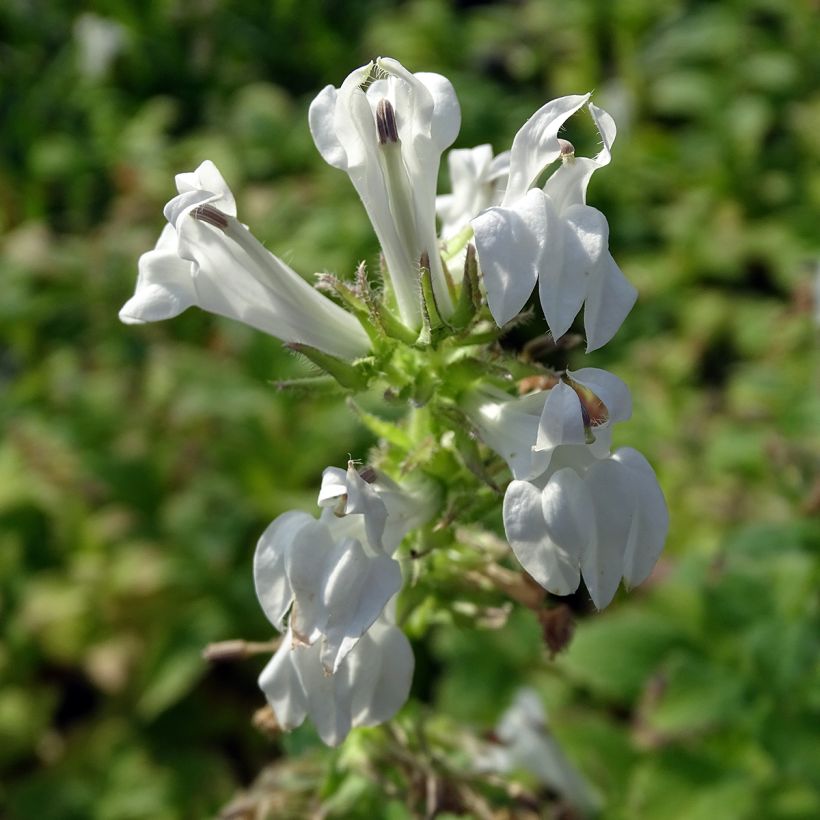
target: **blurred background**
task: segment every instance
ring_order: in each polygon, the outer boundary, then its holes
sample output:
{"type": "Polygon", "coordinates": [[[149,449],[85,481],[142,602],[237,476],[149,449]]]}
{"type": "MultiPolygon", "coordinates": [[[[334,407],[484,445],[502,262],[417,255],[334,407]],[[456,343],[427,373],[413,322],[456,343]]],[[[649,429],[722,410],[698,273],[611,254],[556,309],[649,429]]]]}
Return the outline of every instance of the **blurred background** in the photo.
{"type": "MultiPolygon", "coordinates": [[[[365,454],[373,441],[336,399],[309,402],[276,391],[271,382],[299,369],[275,339],[193,310],[171,322],[137,328],[120,325],[116,312],[133,290],[137,257],[157,240],[175,174],[213,159],[235,192],[243,222],[306,276],[326,269],[344,274],[378,254],[369,224],[345,175],[323,164],[309,137],[306,108],[317,91],[377,55],[395,56],[409,68],[448,75],[460,96],[464,123],[456,147],[489,142],[500,152],[529,114],[551,97],[590,90],[619,123],[612,165],[593,177],[589,200],[609,217],[613,253],[641,296],[613,343],[573,363],[610,368],[630,383],[636,404],[633,421],[616,430],[616,444],[637,446],[655,466],[672,511],[666,555],[650,583],[579,623],[570,648],[549,662],[535,618],[516,612],[502,631],[482,632],[443,622],[416,643],[418,698],[478,734],[487,733],[523,682],[537,688],[563,749],[603,795],[606,818],[806,818],[820,816],[820,399],[818,395],[820,152],[820,31],[815,0],[610,0],[523,0],[519,2],[219,0],[73,3],[68,0],[4,0],[0,14],[0,815],[11,818],[194,818],[214,815],[270,761],[317,746],[311,729],[269,740],[249,723],[262,698],[254,682],[265,658],[208,668],[199,655],[205,643],[229,638],[268,639],[271,631],[252,594],[251,560],[256,538],[273,517],[292,506],[312,510],[321,469],[365,454]]],[[[333,817],[410,817],[377,783],[361,778],[338,799],[347,771],[339,759],[323,793],[336,796],[333,817]]],[[[582,155],[595,150],[590,124],[572,122],[567,134],[582,155]]]]}

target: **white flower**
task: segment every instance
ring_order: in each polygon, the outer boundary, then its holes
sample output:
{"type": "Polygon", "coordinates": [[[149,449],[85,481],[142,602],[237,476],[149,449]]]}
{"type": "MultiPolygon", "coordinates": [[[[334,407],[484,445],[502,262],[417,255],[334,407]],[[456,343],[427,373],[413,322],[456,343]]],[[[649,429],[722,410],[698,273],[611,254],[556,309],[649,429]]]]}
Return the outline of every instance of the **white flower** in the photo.
{"type": "Polygon", "coordinates": [[[668,530],[668,513],[663,495],[651,466],[637,450],[626,447],[603,459],[568,457],[545,481],[533,482],[513,480],[505,493],[503,513],[506,534],[516,556],[528,573],[547,590],[558,595],[566,595],[576,591],[582,575],[595,607],[601,610],[610,603],[622,578],[628,588],[635,587],[647,578],[661,553],[668,530]]]}
{"type": "Polygon", "coordinates": [[[611,425],[631,417],[631,399],[626,385],[614,375],[594,367],[574,371],[567,371],[566,378],[547,391],[504,401],[503,394],[491,399],[486,391],[466,398],[465,409],[485,443],[506,459],[514,476],[505,493],[503,516],[507,538],[518,560],[531,576],[547,590],[560,596],[575,592],[582,576],[597,609],[608,606],[622,577],[629,588],[638,585],[648,576],[661,553],[668,529],[668,511],[652,467],[638,451],[625,447],[610,455],[611,425]]]}
{"type": "Polygon", "coordinates": [[[353,71],[338,89],[328,85],[311,103],[309,117],[311,132],[318,150],[329,164],[347,172],[366,209],[383,251],[403,322],[413,329],[421,326],[419,271],[421,255],[428,254],[433,288],[440,313],[446,317],[452,313],[453,306],[446,276],[440,261],[435,226],[435,193],[441,152],[454,141],[460,126],[460,109],[451,83],[441,75],[430,73],[410,73],[394,59],[380,58],[353,71]]]}
{"type": "Polygon", "coordinates": [[[517,771],[529,772],[543,785],[556,793],[586,815],[595,811],[600,801],[582,776],[567,758],[558,742],[550,730],[545,712],[538,694],[530,688],[521,688],[516,694],[512,704],[503,714],[495,730],[499,743],[484,749],[476,762],[479,770],[507,774],[517,771]]]}
{"type": "Polygon", "coordinates": [[[166,205],[165,214],[168,221],[154,250],[141,255],[135,295],[120,310],[120,319],[125,323],[138,324],[172,318],[192,306],[243,322],[284,341],[302,343],[343,359],[353,359],[369,354],[370,340],[355,318],[315,290],[284,262],[272,254],[237,220],[234,197],[214,164],[206,160],[194,172],[176,175],[178,194],[166,205]]]}
{"type": "Polygon", "coordinates": [[[436,209],[442,221],[441,237],[445,239],[452,238],[465,229],[473,218],[490,206],[499,204],[503,196],[509,170],[510,152],[506,151],[493,158],[492,148],[488,143],[469,149],[453,149],[448,154],[448,166],[452,193],[438,196],[436,200],[436,209]]]}
{"type": "Polygon", "coordinates": [[[267,617],[279,631],[284,631],[287,618],[291,635],[299,644],[318,645],[319,659],[328,673],[334,673],[401,586],[402,579],[399,563],[390,557],[408,531],[425,522],[432,512],[429,500],[423,493],[417,495],[405,492],[386,478],[369,469],[365,475],[372,483],[364,480],[351,462],[346,471],[331,467],[324,471],[319,503],[324,509],[319,519],[300,511],[286,512],[273,521],[259,539],[254,559],[254,578],[257,596],[267,617]]]}
{"type": "Polygon", "coordinates": [[[299,643],[311,645],[320,643],[319,656],[327,672],[334,672],[364,633],[382,612],[388,601],[402,587],[400,566],[384,549],[383,540],[388,514],[385,504],[351,466],[340,477],[333,468],[326,472],[319,503],[342,498],[342,509],[326,507],[319,519],[300,511],[287,511],[271,523],[259,540],[254,559],[254,577],[257,595],[267,617],[278,630],[284,631],[288,612],[290,632],[299,643]]]}
{"type": "Polygon", "coordinates": [[[352,727],[376,725],[392,718],[408,697],[413,673],[414,661],[411,647],[405,635],[393,623],[392,613],[388,613],[378,619],[362,637],[334,674],[328,674],[321,661],[321,652],[317,645],[294,644],[289,630],[278,650],[260,675],[259,684],[283,729],[288,731],[302,724],[306,717],[310,718],[324,743],[334,747],[344,740],[352,727]]]}
{"type": "Polygon", "coordinates": [[[562,336],[569,328],[583,303],[588,352],[602,346],[615,334],[634,303],[637,291],[625,278],[608,252],[608,225],[602,213],[586,204],[586,189],[593,170],[610,163],[610,149],[616,133],[615,123],[606,112],[589,103],[588,107],[604,145],[596,158],[575,158],[573,146],[557,136],[564,122],[587,102],[590,95],[575,95],[552,100],[536,112],[517,133],[510,152],[509,179],[501,204],[490,208],[472,220],[477,251],[492,314],[500,327],[520,312],[538,281],[542,309],[554,339],[562,336]],[[542,189],[531,187],[546,167],[561,157],[562,163],[542,189]]]}

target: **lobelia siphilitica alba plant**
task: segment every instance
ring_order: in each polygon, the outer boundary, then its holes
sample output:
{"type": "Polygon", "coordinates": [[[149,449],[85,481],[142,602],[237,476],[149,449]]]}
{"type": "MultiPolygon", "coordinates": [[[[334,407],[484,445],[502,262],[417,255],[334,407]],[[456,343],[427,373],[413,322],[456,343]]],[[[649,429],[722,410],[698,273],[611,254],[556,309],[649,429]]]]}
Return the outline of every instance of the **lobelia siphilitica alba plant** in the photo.
{"type": "Polygon", "coordinates": [[[508,545],[527,573],[553,596],[569,595],[583,582],[597,610],[609,605],[622,579],[627,588],[644,582],[660,555],[669,527],[665,501],[649,462],[633,448],[612,449],[612,427],[631,416],[630,390],[617,376],[592,366],[557,373],[532,356],[506,351],[498,342],[510,325],[522,323],[522,312],[535,288],[553,341],[567,334],[581,308],[588,352],[611,340],[637,298],[609,251],[607,219],[585,199],[592,172],[608,164],[617,129],[611,117],[583,95],[561,97],[537,110],[516,134],[510,151],[494,157],[489,145],[448,153],[452,194],[435,196],[441,156],[459,134],[460,110],[451,82],[436,73],[410,73],[394,59],[380,58],[352,72],[339,87],[325,87],[309,106],[310,132],[324,160],[348,174],[371,220],[383,252],[378,276],[360,264],[352,280],[321,274],[314,287],[260,243],[238,218],[235,199],[216,167],[209,161],[176,178],[178,193],[165,207],[166,225],[155,248],[141,256],[136,291],[119,313],[123,322],[136,324],[170,318],[193,306],[246,323],[280,339],[324,372],[297,382],[301,390],[335,384],[357,416],[381,439],[365,465],[326,468],[318,490],[319,517],[305,511],[288,511],[273,521],[258,541],[254,562],[255,590],[268,620],[285,636],[258,680],[281,728],[288,731],[309,718],[326,744],[339,745],[353,727],[374,725],[392,718],[408,697],[414,665],[410,644],[400,627],[424,598],[409,592],[425,584],[425,570],[459,578],[453,583],[494,583],[508,596],[533,607],[533,588],[521,572],[512,572],[485,528],[500,506],[508,545]],[[576,157],[573,145],[558,136],[566,121],[584,109],[598,131],[602,147],[596,157],[576,157]],[[398,423],[362,407],[378,401],[404,411],[398,423]]]}

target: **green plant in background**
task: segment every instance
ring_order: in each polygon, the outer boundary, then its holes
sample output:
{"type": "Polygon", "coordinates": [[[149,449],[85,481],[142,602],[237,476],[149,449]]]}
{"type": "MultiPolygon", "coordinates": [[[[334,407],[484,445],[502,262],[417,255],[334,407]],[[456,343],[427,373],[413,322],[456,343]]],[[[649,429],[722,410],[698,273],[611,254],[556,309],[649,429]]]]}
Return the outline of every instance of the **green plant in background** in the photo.
{"type": "MultiPolygon", "coordinates": [[[[210,815],[270,760],[258,787],[270,800],[272,783],[301,817],[321,804],[337,816],[403,816],[434,792],[451,811],[482,816],[481,796],[500,811],[526,811],[512,781],[540,789],[532,773],[459,779],[467,739],[496,725],[522,682],[536,689],[549,714],[549,731],[600,796],[605,817],[803,817],[817,814],[817,447],[816,332],[812,324],[811,273],[816,252],[816,19],[809,3],[532,3],[471,5],[427,2],[349,5],[338,19],[311,5],[214,3],[206,11],[157,2],[138,16],[115,2],[94,10],[122,31],[122,46],[101,74],[80,76],[74,11],[60,3],[2,8],[0,199],[4,223],[0,374],[3,380],[0,504],[0,806],[11,817],[166,817],[210,815]],[[543,624],[525,607],[506,611],[521,587],[499,571],[491,582],[430,552],[440,586],[406,588],[407,631],[416,660],[413,700],[437,716],[419,736],[414,706],[390,730],[357,730],[340,752],[323,750],[308,725],[271,744],[245,722],[258,697],[259,662],[206,667],[198,654],[213,637],[266,637],[267,625],[248,589],[252,543],[270,520],[290,508],[311,509],[321,468],[367,452],[375,438],[332,397],[273,392],[265,380],[303,378],[306,371],[271,338],[189,311],[174,322],[126,333],[114,316],[133,285],[133,260],[156,239],[158,209],[169,197],[169,175],[211,156],[235,186],[244,222],[299,271],[346,270],[354,258],[379,267],[369,228],[343,177],[315,156],[302,123],[311,90],[381,52],[450,76],[465,109],[459,144],[509,145],[516,127],[545,100],[575,88],[596,88],[595,101],[614,114],[620,130],[614,162],[591,182],[590,198],[608,215],[616,257],[642,298],[616,338],[585,361],[572,349],[550,353],[557,368],[605,367],[642,389],[616,441],[647,453],[667,494],[674,524],[660,569],[643,588],[590,618],[581,595],[567,600],[578,622],[568,650],[546,665],[544,643],[566,634],[566,616],[543,624]],[[429,756],[431,744],[455,755],[429,756]]],[[[506,335],[502,347],[510,357],[544,331],[537,320],[506,335]]],[[[579,157],[595,155],[597,136],[576,117],[569,133],[579,157]]],[[[500,541],[480,545],[512,572],[500,541]]],[[[361,408],[371,416],[391,409],[379,401],[361,408]]],[[[501,527],[495,515],[479,527],[501,527]]]]}

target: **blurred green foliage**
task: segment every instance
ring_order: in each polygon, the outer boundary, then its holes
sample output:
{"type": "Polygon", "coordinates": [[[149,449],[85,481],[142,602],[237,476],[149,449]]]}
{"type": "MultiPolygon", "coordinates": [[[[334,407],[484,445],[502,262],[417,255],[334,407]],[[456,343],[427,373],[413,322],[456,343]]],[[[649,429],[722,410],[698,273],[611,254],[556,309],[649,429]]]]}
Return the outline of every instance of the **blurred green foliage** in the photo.
{"type": "MultiPolygon", "coordinates": [[[[210,816],[282,750],[308,755],[281,788],[297,793],[316,755],[333,763],[322,793],[335,816],[402,818],[413,812],[361,772],[371,733],[364,732],[340,753],[320,753],[309,728],[272,744],[248,724],[262,698],[255,685],[258,662],[206,668],[199,656],[206,642],[233,637],[264,639],[270,631],[251,590],[250,563],[255,538],[273,517],[291,506],[312,509],[320,469],[365,455],[373,439],[338,402],[278,393],[270,382],[300,370],[275,340],[193,311],[168,324],[126,329],[115,315],[133,287],[137,256],[156,241],[174,174],[212,158],[234,188],[244,222],[306,275],[326,269],[345,273],[377,252],[370,228],[345,176],[323,164],[308,135],[306,110],[313,93],[378,53],[395,56],[413,70],[440,71],[452,79],[463,105],[462,147],[489,141],[501,151],[529,113],[550,97],[591,90],[620,126],[614,163],[593,180],[589,197],[610,219],[613,252],[642,295],[618,338],[583,362],[612,369],[630,383],[636,403],[634,420],[616,433],[616,443],[638,446],[655,465],[671,506],[672,528],[666,557],[647,588],[624,595],[603,615],[583,614],[568,652],[549,662],[535,620],[519,612],[497,633],[445,618],[416,642],[418,699],[458,725],[486,732],[524,681],[543,693],[556,736],[605,798],[605,816],[616,818],[804,818],[820,816],[820,448],[816,306],[812,300],[820,206],[820,27],[811,0],[451,2],[432,0],[349,2],[98,2],[82,12],[66,0],[9,0],[0,7],[0,267],[0,422],[0,813],[11,818],[166,818],[210,816]],[[92,39],[102,21],[113,49],[92,39]]],[[[581,152],[593,148],[591,128],[572,122],[569,135],[581,152]]]]}

